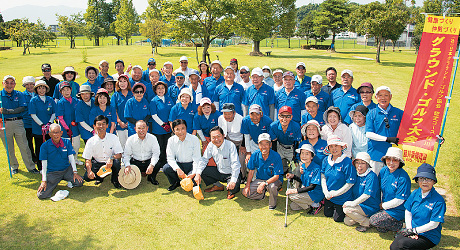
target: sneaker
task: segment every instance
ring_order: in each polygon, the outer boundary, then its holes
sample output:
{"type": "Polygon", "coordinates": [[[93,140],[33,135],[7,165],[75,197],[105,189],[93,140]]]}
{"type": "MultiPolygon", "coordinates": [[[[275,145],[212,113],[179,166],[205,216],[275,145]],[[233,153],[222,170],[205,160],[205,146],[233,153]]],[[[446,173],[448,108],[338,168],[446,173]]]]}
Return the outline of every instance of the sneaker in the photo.
{"type": "Polygon", "coordinates": [[[29,170],[29,173],[38,174],[40,174],[40,170],[39,172],[38,170],[34,168],[35,169],[29,170]]]}
{"type": "Polygon", "coordinates": [[[84,162],[83,162],[78,159],[75,160],[77,161],[75,161],[77,165],[84,165],[84,162]]]}
{"type": "Polygon", "coordinates": [[[356,230],[359,232],[366,232],[369,228],[370,227],[359,226],[355,228],[357,229],[356,230]]]}
{"type": "Polygon", "coordinates": [[[324,205],[324,200],[323,200],[319,202],[319,208],[318,206],[313,214],[316,215],[317,214],[323,209],[324,205]]]}
{"type": "Polygon", "coordinates": [[[269,210],[275,210],[276,209],[276,205],[274,206],[269,206],[269,210]]]}
{"type": "Polygon", "coordinates": [[[11,171],[12,175],[18,174],[19,170],[18,172],[18,169],[14,169],[11,171]]]}
{"type": "Polygon", "coordinates": [[[95,181],[95,185],[99,185],[103,182],[103,178],[102,180],[97,180],[95,181]]]}
{"type": "Polygon", "coordinates": [[[313,207],[310,207],[306,213],[310,215],[314,215],[315,212],[317,208],[313,207]]]}
{"type": "Polygon", "coordinates": [[[69,188],[73,188],[73,186],[72,182],[68,181],[67,184],[68,189],[69,188]]]}

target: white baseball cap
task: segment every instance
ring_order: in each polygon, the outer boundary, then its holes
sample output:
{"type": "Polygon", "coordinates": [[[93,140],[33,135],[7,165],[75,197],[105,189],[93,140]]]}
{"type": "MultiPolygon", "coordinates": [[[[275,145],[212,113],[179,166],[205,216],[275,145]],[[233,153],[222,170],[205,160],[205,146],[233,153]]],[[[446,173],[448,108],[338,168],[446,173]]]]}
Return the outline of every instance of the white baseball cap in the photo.
{"type": "Polygon", "coordinates": [[[137,68],[141,70],[142,71],[143,71],[142,67],[140,65],[136,65],[132,67],[132,71],[133,70],[137,68]]]}
{"type": "Polygon", "coordinates": [[[173,66],[173,63],[169,61],[168,61],[164,63],[163,66],[163,67],[167,65],[169,65],[173,66]]]}
{"type": "Polygon", "coordinates": [[[302,66],[306,68],[306,67],[305,63],[301,62],[299,62],[296,64],[296,68],[299,68],[297,67],[302,66]]]}
{"type": "Polygon", "coordinates": [[[310,96],[306,99],[305,104],[305,105],[309,102],[313,102],[317,104],[318,104],[318,99],[314,96],[310,96]]]}
{"type": "Polygon", "coordinates": [[[30,83],[35,83],[35,78],[32,76],[27,76],[23,78],[22,82],[22,86],[25,86],[25,84],[30,83]]]}
{"type": "Polygon", "coordinates": [[[269,66],[266,65],[262,67],[262,70],[266,70],[265,69],[269,70],[270,73],[272,73],[272,72],[269,66]]]}
{"type": "Polygon", "coordinates": [[[106,64],[109,65],[109,62],[106,60],[102,60],[99,62],[99,66],[100,66],[104,63],[108,63],[106,64]]]}
{"type": "Polygon", "coordinates": [[[309,151],[313,153],[313,157],[315,155],[315,151],[312,145],[307,143],[306,143],[302,145],[301,148],[296,149],[296,152],[300,154],[301,152],[301,150],[305,150],[309,151]]]}
{"type": "Polygon", "coordinates": [[[260,143],[260,142],[265,140],[271,142],[271,139],[269,134],[267,133],[263,133],[259,135],[258,138],[258,143],[260,143]]]}
{"type": "Polygon", "coordinates": [[[15,82],[15,77],[14,77],[11,75],[6,75],[5,77],[4,75],[3,82],[4,82],[8,79],[13,79],[15,82]]]}
{"type": "Polygon", "coordinates": [[[375,97],[377,97],[377,94],[380,92],[378,91],[384,90],[388,91],[391,95],[391,91],[389,87],[385,86],[381,86],[377,88],[375,92],[375,97]]]}
{"type": "Polygon", "coordinates": [[[221,62],[219,60],[215,60],[211,62],[210,66],[211,68],[213,64],[217,64],[222,68],[223,68],[221,62]]]}
{"type": "Polygon", "coordinates": [[[188,58],[186,56],[182,56],[182,58],[181,56],[179,62],[183,61],[187,61],[188,63],[188,58]]]}
{"type": "Polygon", "coordinates": [[[274,76],[276,73],[281,73],[281,75],[283,75],[283,71],[280,69],[276,69],[273,73],[274,76]]]}
{"type": "Polygon", "coordinates": [[[341,72],[341,76],[343,76],[345,74],[349,74],[351,78],[352,76],[353,78],[353,72],[351,70],[347,69],[346,69],[341,72]]]}
{"type": "Polygon", "coordinates": [[[261,68],[257,67],[253,69],[251,73],[251,77],[253,75],[263,76],[263,72],[261,68]]]}
{"type": "Polygon", "coordinates": [[[322,76],[320,75],[313,75],[311,79],[311,82],[318,82],[316,83],[322,85],[322,76]]]}

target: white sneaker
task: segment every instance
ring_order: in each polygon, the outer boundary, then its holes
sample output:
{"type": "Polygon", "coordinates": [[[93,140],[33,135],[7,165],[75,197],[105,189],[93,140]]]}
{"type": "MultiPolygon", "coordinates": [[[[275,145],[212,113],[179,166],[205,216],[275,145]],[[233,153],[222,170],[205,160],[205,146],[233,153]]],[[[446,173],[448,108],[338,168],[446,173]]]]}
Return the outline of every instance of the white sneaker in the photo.
{"type": "Polygon", "coordinates": [[[72,188],[73,188],[73,186],[72,182],[68,181],[67,183],[67,187],[72,188]]]}
{"type": "Polygon", "coordinates": [[[85,164],[81,161],[77,159],[76,162],[77,165],[82,165],[85,164]]]}

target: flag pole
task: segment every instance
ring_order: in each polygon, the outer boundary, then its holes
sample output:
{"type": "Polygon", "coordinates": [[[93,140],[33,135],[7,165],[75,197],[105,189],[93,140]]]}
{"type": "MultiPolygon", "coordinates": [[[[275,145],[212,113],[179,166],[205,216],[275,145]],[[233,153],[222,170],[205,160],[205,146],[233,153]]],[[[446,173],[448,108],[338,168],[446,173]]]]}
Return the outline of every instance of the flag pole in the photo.
{"type": "MultiPolygon", "coordinates": [[[[440,136],[442,137],[444,132],[447,114],[449,109],[451,98],[452,94],[457,71],[460,53],[460,43],[459,45],[457,55],[457,56],[453,58],[456,60],[454,71],[448,96],[445,97],[447,100],[443,121],[441,129],[440,136]]],[[[436,167],[438,157],[440,148],[441,147],[441,143],[438,142],[438,146],[435,157],[433,166],[436,167]]]]}
{"type": "Polygon", "coordinates": [[[4,116],[3,111],[3,103],[1,97],[0,98],[0,109],[2,109],[1,118],[2,116],[2,127],[4,134],[4,138],[6,151],[8,163],[9,168],[10,178],[12,178],[12,172],[10,160],[8,145],[8,143],[6,131],[6,125],[4,116]]]}

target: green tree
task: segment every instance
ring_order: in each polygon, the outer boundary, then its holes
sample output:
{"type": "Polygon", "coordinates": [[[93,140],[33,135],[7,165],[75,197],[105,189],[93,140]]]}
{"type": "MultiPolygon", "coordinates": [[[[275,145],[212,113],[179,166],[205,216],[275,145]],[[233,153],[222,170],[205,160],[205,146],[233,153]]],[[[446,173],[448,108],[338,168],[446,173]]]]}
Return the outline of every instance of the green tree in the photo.
{"type": "Polygon", "coordinates": [[[395,51],[395,47],[397,40],[398,40],[410,21],[410,12],[408,7],[403,3],[397,3],[393,2],[391,5],[387,4],[389,11],[387,11],[387,17],[385,18],[392,20],[392,28],[387,29],[384,38],[392,41],[393,48],[393,52],[395,51]]]}
{"type": "Polygon", "coordinates": [[[282,5],[284,9],[284,10],[280,17],[279,24],[280,24],[279,29],[279,35],[284,38],[288,39],[288,46],[290,49],[290,40],[295,34],[296,19],[296,15],[295,0],[284,0],[282,5]]]}
{"type": "Polygon", "coordinates": [[[2,29],[5,33],[6,39],[10,39],[15,42],[17,47],[21,47],[22,46],[22,42],[21,40],[17,40],[16,37],[11,37],[10,34],[16,32],[17,29],[19,29],[19,26],[22,21],[21,19],[14,19],[10,21],[8,21],[2,24],[2,29]]]}
{"type": "Polygon", "coordinates": [[[320,6],[321,11],[318,14],[316,21],[317,28],[322,31],[326,30],[332,33],[331,51],[335,51],[335,35],[343,31],[347,30],[347,20],[349,16],[350,12],[347,4],[347,0],[325,0],[320,6]]]}
{"type": "Polygon", "coordinates": [[[180,41],[191,40],[194,44],[196,40],[202,41],[203,47],[202,60],[205,60],[208,53],[208,48],[213,40],[226,34],[232,31],[235,24],[235,17],[234,15],[236,7],[234,1],[224,0],[161,0],[161,11],[162,15],[171,28],[170,36],[180,41]]]}
{"type": "MultiPolygon", "coordinates": [[[[113,20],[116,20],[116,16],[118,13],[120,9],[120,0],[112,0],[111,5],[111,11],[112,9],[111,15],[113,18],[113,20]]],[[[115,35],[114,36],[116,37],[117,41],[117,45],[120,45],[120,41],[122,37],[117,34],[115,30],[115,21],[114,21],[110,23],[110,33],[115,35]]]]}
{"type": "Polygon", "coordinates": [[[313,34],[315,31],[314,27],[315,29],[314,21],[315,11],[311,11],[306,15],[304,17],[300,22],[298,25],[297,36],[301,37],[305,37],[307,39],[307,43],[312,36],[313,38],[313,34]]]}
{"type": "Polygon", "coordinates": [[[112,13],[111,4],[107,4],[104,0],[88,0],[88,5],[85,15],[84,13],[84,18],[86,22],[86,35],[90,40],[94,39],[95,46],[100,46],[100,37],[106,37],[110,29],[110,23],[114,20],[112,13]]]}
{"type": "Polygon", "coordinates": [[[44,23],[38,20],[37,24],[28,22],[28,19],[21,19],[19,23],[15,26],[10,28],[7,32],[10,37],[17,41],[21,41],[23,49],[23,55],[25,55],[28,51],[30,55],[30,47],[42,47],[47,41],[52,41],[56,38],[55,34],[45,27],[44,23]]]}
{"type": "Polygon", "coordinates": [[[162,0],[148,0],[148,6],[146,10],[142,15],[142,18],[145,20],[152,19],[163,20],[162,7],[163,7],[161,1],[162,0]]]}
{"type": "Polygon", "coordinates": [[[82,35],[84,31],[84,25],[83,18],[81,13],[77,13],[79,14],[74,14],[69,17],[56,14],[58,20],[59,30],[62,35],[70,39],[70,48],[72,49],[76,47],[75,43],[75,39],[78,35],[82,35]]]}
{"type": "Polygon", "coordinates": [[[297,8],[296,12],[297,22],[301,22],[310,12],[314,11],[319,10],[319,4],[311,3],[309,3],[309,4],[301,6],[302,7],[297,8]]]}
{"type": "Polygon", "coordinates": [[[239,33],[253,41],[253,50],[250,55],[263,55],[260,51],[260,41],[266,38],[272,37],[273,34],[279,22],[280,13],[276,12],[279,3],[275,0],[241,0],[237,13],[237,27],[239,27],[239,33]]]}
{"type": "Polygon", "coordinates": [[[138,31],[138,27],[136,21],[136,12],[132,2],[132,0],[121,0],[120,5],[120,9],[116,17],[117,17],[115,23],[114,21],[115,30],[117,34],[125,39],[126,45],[128,45],[128,40],[132,35],[138,31]]]}
{"type": "Polygon", "coordinates": [[[167,26],[163,21],[156,19],[148,19],[143,23],[139,23],[139,30],[143,36],[149,39],[152,47],[152,53],[154,49],[157,54],[158,51],[158,47],[161,43],[161,39],[166,35],[168,31],[168,27],[167,26]]]}
{"type": "Polygon", "coordinates": [[[8,38],[5,32],[5,23],[2,15],[0,12],[0,39],[6,39],[8,38]]]}

